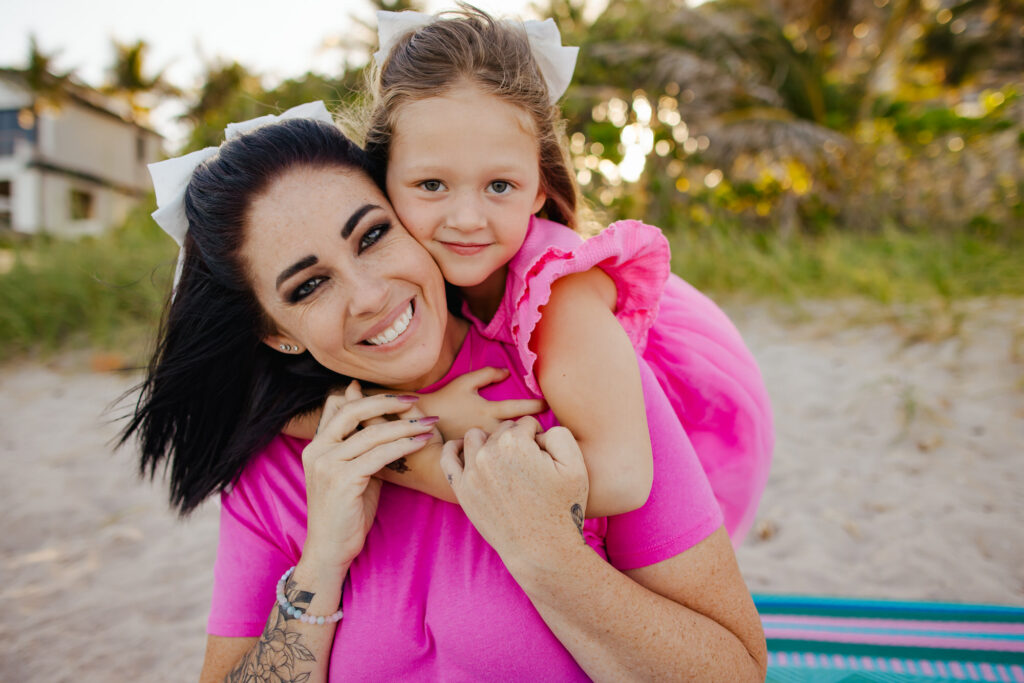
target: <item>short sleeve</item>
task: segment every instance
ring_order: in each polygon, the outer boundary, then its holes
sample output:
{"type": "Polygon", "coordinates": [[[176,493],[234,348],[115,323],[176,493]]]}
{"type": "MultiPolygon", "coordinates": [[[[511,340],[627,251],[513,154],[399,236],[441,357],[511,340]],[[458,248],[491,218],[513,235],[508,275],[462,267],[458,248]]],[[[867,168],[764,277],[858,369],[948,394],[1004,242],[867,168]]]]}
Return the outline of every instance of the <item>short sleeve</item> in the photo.
{"type": "Polygon", "coordinates": [[[606,550],[610,564],[623,571],[658,563],[680,554],[703,540],[722,525],[723,517],[706,475],[688,438],[652,371],[644,360],[639,360],[648,423],[651,435],[654,473],[651,494],[645,504],[637,510],[607,518],[606,550]]]}
{"type": "Polygon", "coordinates": [[[511,264],[508,318],[512,342],[526,371],[525,378],[530,390],[540,392],[534,373],[537,356],[530,348],[530,341],[540,317],[540,309],[549,302],[553,283],[561,277],[599,267],[611,277],[617,288],[616,315],[639,355],[646,348],[647,334],[657,315],[659,303],[670,272],[670,249],[666,239],[659,229],[636,221],[618,221],[589,239],[583,240],[563,226],[557,226],[553,240],[531,234],[535,246],[532,254],[511,264]]]}
{"type": "MultiPolygon", "coordinates": [[[[301,536],[295,533],[300,520],[295,518],[296,506],[290,503],[301,503],[304,508],[305,490],[285,490],[286,482],[294,483],[294,471],[281,471],[265,451],[248,466],[242,476],[230,490],[221,494],[220,526],[211,605],[207,628],[208,634],[227,637],[256,637],[262,632],[274,602],[277,582],[285,571],[298,561],[304,536],[304,509],[301,515],[301,536]]],[[[270,456],[289,453],[279,437],[269,448],[270,456]]]]}

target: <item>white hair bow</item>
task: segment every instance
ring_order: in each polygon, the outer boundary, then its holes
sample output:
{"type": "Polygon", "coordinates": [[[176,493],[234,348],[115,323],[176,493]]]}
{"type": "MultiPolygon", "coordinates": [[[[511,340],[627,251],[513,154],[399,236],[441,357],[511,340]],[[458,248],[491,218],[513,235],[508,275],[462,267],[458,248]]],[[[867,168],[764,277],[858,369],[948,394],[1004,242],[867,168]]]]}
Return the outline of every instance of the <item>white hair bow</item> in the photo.
{"type": "MultiPolygon", "coordinates": [[[[170,159],[148,165],[155,191],[158,208],[151,215],[164,231],[173,238],[179,246],[183,246],[188,224],[184,206],[184,197],[193,173],[198,166],[218,153],[220,146],[205,148],[180,157],[170,159]]],[[[225,131],[225,141],[236,138],[261,126],[289,119],[303,118],[318,120],[333,124],[333,118],[322,101],[315,101],[293,107],[278,115],[267,115],[241,122],[227,124],[225,131]]],[[[175,289],[180,278],[184,255],[182,250],[179,255],[174,278],[175,289]]]]}
{"type": "MultiPolygon", "coordinates": [[[[553,19],[549,18],[543,21],[530,20],[523,23],[532,52],[547,86],[551,104],[555,103],[565,92],[571,80],[580,48],[562,46],[560,33],[553,19]]],[[[373,54],[378,66],[383,63],[398,40],[404,36],[443,18],[409,10],[400,12],[381,11],[377,12],[378,24],[379,50],[373,54]]]]}

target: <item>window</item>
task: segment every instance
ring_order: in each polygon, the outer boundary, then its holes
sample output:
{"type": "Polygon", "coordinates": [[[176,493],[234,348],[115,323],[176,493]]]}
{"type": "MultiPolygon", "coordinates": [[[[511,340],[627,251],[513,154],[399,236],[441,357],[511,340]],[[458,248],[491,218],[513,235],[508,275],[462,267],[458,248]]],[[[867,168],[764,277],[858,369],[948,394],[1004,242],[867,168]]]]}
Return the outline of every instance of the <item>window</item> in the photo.
{"type": "Polygon", "coordinates": [[[70,190],[70,216],[72,220],[83,220],[93,218],[93,197],[91,193],[75,189],[70,190]]]}
{"type": "Polygon", "coordinates": [[[11,184],[11,180],[0,180],[0,199],[10,198],[12,193],[11,184]]]}
{"type": "Polygon", "coordinates": [[[31,111],[27,109],[17,110],[0,110],[0,156],[9,156],[13,154],[16,140],[23,139],[30,141],[34,141],[36,137],[35,121],[31,111]]]}

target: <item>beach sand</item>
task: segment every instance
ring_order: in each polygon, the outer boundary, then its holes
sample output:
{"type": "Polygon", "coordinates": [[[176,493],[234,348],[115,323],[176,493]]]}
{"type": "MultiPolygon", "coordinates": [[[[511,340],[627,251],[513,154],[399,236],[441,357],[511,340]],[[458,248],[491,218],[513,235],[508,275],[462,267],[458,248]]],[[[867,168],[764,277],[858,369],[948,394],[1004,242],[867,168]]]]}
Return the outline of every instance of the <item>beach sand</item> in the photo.
{"type": "MultiPolygon", "coordinates": [[[[729,311],[760,362],[774,403],[777,428],[776,459],[755,527],[737,555],[751,591],[1024,605],[1024,300],[996,300],[902,310],[857,302],[730,306],[729,311]]],[[[131,448],[112,453],[111,442],[118,429],[106,407],[139,377],[89,369],[97,358],[74,352],[46,362],[19,361],[0,367],[0,502],[4,530],[0,538],[0,603],[0,679],[15,681],[194,681],[201,665],[217,525],[217,504],[210,501],[184,523],[169,513],[163,486],[138,481],[131,448]]]]}

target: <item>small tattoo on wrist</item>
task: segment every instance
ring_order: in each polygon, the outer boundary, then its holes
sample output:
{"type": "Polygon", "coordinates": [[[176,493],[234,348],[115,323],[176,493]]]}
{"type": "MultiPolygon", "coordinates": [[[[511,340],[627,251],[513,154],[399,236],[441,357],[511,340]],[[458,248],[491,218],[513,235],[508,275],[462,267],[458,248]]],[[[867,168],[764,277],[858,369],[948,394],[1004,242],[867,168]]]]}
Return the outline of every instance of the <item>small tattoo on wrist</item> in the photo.
{"type": "Polygon", "coordinates": [[[582,538],[583,538],[583,532],[584,514],[582,506],[577,503],[572,505],[570,510],[573,521],[577,528],[582,538]]]}
{"type": "Polygon", "coordinates": [[[406,463],[405,457],[403,457],[396,460],[386,465],[386,469],[387,468],[398,473],[405,473],[411,470],[406,463]]]}

